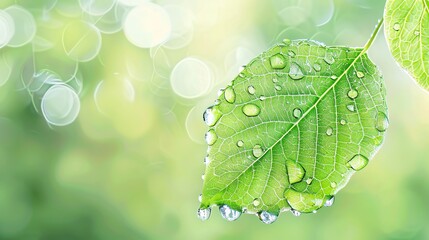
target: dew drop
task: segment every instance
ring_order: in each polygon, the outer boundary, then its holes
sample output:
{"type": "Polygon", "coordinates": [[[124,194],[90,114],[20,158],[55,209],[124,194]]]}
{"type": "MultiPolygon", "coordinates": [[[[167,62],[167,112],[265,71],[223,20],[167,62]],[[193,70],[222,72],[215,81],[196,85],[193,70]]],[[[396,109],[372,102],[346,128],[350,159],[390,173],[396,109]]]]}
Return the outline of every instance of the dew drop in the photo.
{"type": "Polygon", "coordinates": [[[222,217],[227,220],[230,221],[234,221],[238,219],[240,217],[241,213],[240,211],[235,210],[231,208],[227,205],[223,205],[219,207],[219,211],[220,211],[222,217]]]}
{"type": "Polygon", "coordinates": [[[332,182],[331,181],[330,186],[335,189],[337,187],[337,183],[336,182],[332,182]]]}
{"type": "Polygon", "coordinates": [[[341,125],[344,125],[348,122],[346,120],[342,119],[340,122],[341,125]]]}
{"type": "Polygon", "coordinates": [[[209,165],[211,161],[209,157],[210,156],[206,156],[204,159],[204,163],[207,167],[209,165]]]}
{"type": "Polygon", "coordinates": [[[364,156],[360,154],[356,154],[358,155],[353,156],[351,160],[348,161],[348,164],[353,170],[358,171],[362,169],[368,164],[369,160],[364,156]]]}
{"type": "Polygon", "coordinates": [[[327,64],[332,65],[335,61],[334,57],[332,53],[327,53],[324,59],[324,60],[327,64]]]}
{"type": "Polygon", "coordinates": [[[299,108],[295,108],[293,111],[293,116],[298,119],[301,118],[302,114],[302,110],[299,108]]]}
{"type": "Polygon", "coordinates": [[[208,145],[211,146],[216,142],[218,138],[217,135],[213,129],[212,129],[208,131],[205,136],[205,139],[208,145]]]}
{"type": "Polygon", "coordinates": [[[363,78],[365,75],[363,72],[359,71],[357,71],[356,74],[358,78],[363,78]]]}
{"type": "Polygon", "coordinates": [[[301,214],[302,213],[296,210],[292,209],[291,208],[291,212],[295,217],[299,217],[301,214]]]}
{"type": "Polygon", "coordinates": [[[210,127],[214,126],[220,118],[222,115],[222,114],[218,109],[217,107],[212,107],[214,106],[210,107],[204,112],[203,117],[204,122],[210,127]]]}
{"type": "Polygon", "coordinates": [[[291,63],[289,74],[290,78],[292,78],[294,80],[299,80],[305,77],[302,71],[300,66],[296,63],[291,63]]]}
{"type": "Polygon", "coordinates": [[[336,197],[332,196],[329,198],[328,199],[325,203],[324,206],[326,207],[330,207],[334,204],[335,198],[336,197]]]}
{"type": "Polygon", "coordinates": [[[296,53],[294,51],[290,50],[288,52],[288,56],[292,57],[292,58],[296,56],[296,53]]]}
{"type": "Polygon", "coordinates": [[[393,28],[395,31],[399,31],[401,27],[399,23],[395,23],[393,26],[393,28]]]}
{"type": "Polygon", "coordinates": [[[326,135],[328,136],[332,136],[333,134],[333,130],[330,126],[326,131],[326,135]]]}
{"type": "Polygon", "coordinates": [[[385,113],[381,112],[378,112],[376,120],[376,129],[380,132],[385,132],[389,126],[389,122],[388,118],[385,113]]]}
{"type": "Polygon", "coordinates": [[[320,72],[321,70],[321,66],[319,64],[315,63],[313,66],[313,68],[316,72],[320,72]]]}
{"type": "Polygon", "coordinates": [[[255,145],[253,148],[252,152],[254,157],[258,158],[262,156],[263,154],[263,150],[260,145],[255,145]]]}
{"type": "Polygon", "coordinates": [[[205,221],[209,219],[211,214],[211,208],[202,208],[198,209],[198,218],[203,221],[205,221]]]}
{"type": "Polygon", "coordinates": [[[254,104],[247,104],[243,106],[242,111],[246,116],[250,117],[254,117],[259,115],[261,110],[260,111],[260,107],[254,104]]]}
{"type": "Polygon", "coordinates": [[[312,183],[313,179],[314,178],[308,178],[306,181],[307,184],[310,185],[312,183]]]}
{"type": "Polygon", "coordinates": [[[272,81],[273,83],[277,83],[278,81],[278,79],[277,78],[273,78],[272,81]]]}
{"type": "Polygon", "coordinates": [[[283,43],[286,45],[290,45],[292,41],[289,39],[283,39],[283,43]]]}
{"type": "Polygon", "coordinates": [[[266,100],[266,97],[262,95],[259,97],[260,101],[262,101],[266,100]]]}
{"type": "Polygon", "coordinates": [[[225,99],[228,103],[234,103],[236,98],[236,95],[234,89],[231,87],[227,87],[229,88],[225,89],[224,95],[225,99]]]}
{"type": "Polygon", "coordinates": [[[202,200],[202,195],[201,193],[198,197],[198,200],[201,204],[202,200]]]}
{"type": "Polygon", "coordinates": [[[301,182],[305,174],[305,171],[301,164],[298,163],[290,160],[287,160],[286,163],[287,172],[290,184],[301,182]]]}
{"type": "Polygon", "coordinates": [[[201,176],[202,180],[205,180],[205,174],[204,174],[201,176]]]}
{"type": "Polygon", "coordinates": [[[263,212],[258,213],[258,216],[261,221],[266,224],[271,224],[276,221],[278,216],[270,213],[266,211],[261,211],[263,212]]]}
{"type": "Polygon", "coordinates": [[[286,66],[286,60],[284,56],[282,54],[278,53],[270,58],[270,63],[272,68],[275,69],[284,69],[286,66]]]}
{"type": "Polygon", "coordinates": [[[357,98],[359,94],[358,93],[356,90],[352,89],[350,90],[349,90],[347,94],[349,98],[353,100],[357,98]]]}
{"type": "Polygon", "coordinates": [[[417,36],[421,35],[420,34],[420,31],[417,31],[417,30],[413,33],[417,36]]]}
{"type": "Polygon", "coordinates": [[[355,106],[352,104],[346,106],[349,111],[354,112],[355,110],[355,106]]]}
{"type": "Polygon", "coordinates": [[[252,95],[254,95],[256,91],[255,87],[251,85],[247,88],[248,93],[252,95]]]}
{"type": "Polygon", "coordinates": [[[275,90],[279,91],[283,89],[282,88],[280,85],[276,85],[275,88],[275,90]]]}
{"type": "Polygon", "coordinates": [[[237,143],[238,148],[239,147],[243,147],[244,146],[244,142],[241,140],[240,139],[237,143]]]}
{"type": "Polygon", "coordinates": [[[336,75],[332,75],[331,78],[332,80],[336,80],[338,77],[336,75]]]}
{"type": "Polygon", "coordinates": [[[254,205],[252,206],[258,207],[261,203],[259,199],[257,197],[256,199],[254,199],[252,204],[254,205]]]}

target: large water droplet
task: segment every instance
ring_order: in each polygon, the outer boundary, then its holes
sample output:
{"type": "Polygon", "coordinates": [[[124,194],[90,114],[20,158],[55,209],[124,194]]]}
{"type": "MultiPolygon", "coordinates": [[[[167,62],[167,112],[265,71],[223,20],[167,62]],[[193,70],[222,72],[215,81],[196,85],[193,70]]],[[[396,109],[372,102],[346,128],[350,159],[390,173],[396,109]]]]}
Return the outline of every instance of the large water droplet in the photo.
{"type": "Polygon", "coordinates": [[[236,98],[236,95],[234,89],[231,87],[227,87],[229,88],[225,89],[224,95],[225,99],[228,103],[234,103],[236,98]]]}
{"type": "Polygon", "coordinates": [[[353,170],[358,171],[362,169],[368,164],[369,160],[364,156],[360,154],[356,154],[358,155],[353,156],[351,160],[348,161],[348,164],[353,170]]]}
{"type": "Polygon", "coordinates": [[[255,87],[251,85],[252,86],[249,86],[247,90],[249,94],[253,95],[257,92],[256,91],[255,87]]]}
{"type": "Polygon", "coordinates": [[[260,107],[254,104],[247,104],[243,106],[242,111],[246,116],[250,117],[254,117],[259,115],[261,110],[260,111],[260,107]]]}
{"type": "Polygon", "coordinates": [[[334,57],[332,53],[327,53],[325,56],[324,60],[327,64],[332,65],[335,61],[334,57]]]}
{"type": "Polygon", "coordinates": [[[254,205],[252,206],[258,207],[261,203],[261,201],[257,198],[255,199],[254,199],[252,203],[254,205]]]}
{"type": "Polygon", "coordinates": [[[289,180],[290,184],[301,182],[305,174],[305,171],[301,164],[298,163],[293,161],[287,160],[286,162],[286,166],[289,180]]]}
{"type": "Polygon", "coordinates": [[[278,216],[274,214],[270,213],[266,211],[261,211],[263,212],[258,213],[258,216],[261,221],[266,224],[271,224],[276,221],[278,216]]]}
{"type": "Polygon", "coordinates": [[[240,139],[237,143],[238,148],[239,147],[243,147],[244,146],[244,142],[241,140],[240,139]]]}
{"type": "Polygon", "coordinates": [[[270,63],[272,68],[275,69],[284,69],[286,66],[286,60],[284,56],[282,54],[278,53],[270,58],[270,63]]]}
{"type": "Polygon", "coordinates": [[[263,150],[260,145],[255,145],[253,148],[252,152],[254,157],[258,158],[262,156],[263,154],[263,150]]]}
{"type": "Polygon", "coordinates": [[[353,100],[357,98],[359,94],[358,93],[356,90],[352,89],[350,90],[349,90],[347,94],[349,98],[353,100]]]}
{"type": "Polygon", "coordinates": [[[357,71],[356,74],[358,78],[363,78],[365,75],[363,72],[359,71],[357,71]]]}
{"type": "Polygon", "coordinates": [[[213,129],[212,129],[208,131],[205,136],[205,139],[208,145],[211,146],[216,142],[218,138],[217,135],[213,129]]]}
{"type": "Polygon", "coordinates": [[[336,197],[332,196],[329,198],[328,199],[325,203],[324,206],[329,207],[330,207],[334,204],[335,198],[336,197]]]}
{"type": "Polygon", "coordinates": [[[289,74],[290,78],[292,78],[294,80],[299,80],[305,77],[302,71],[300,66],[296,63],[291,63],[289,74]]]}
{"type": "Polygon", "coordinates": [[[298,119],[301,118],[302,114],[302,110],[299,108],[295,108],[293,111],[293,116],[298,119]]]}
{"type": "Polygon", "coordinates": [[[355,106],[352,104],[346,106],[349,111],[354,112],[355,110],[355,106]]]}
{"type": "Polygon", "coordinates": [[[205,221],[209,219],[211,214],[211,208],[199,208],[197,214],[198,214],[198,218],[203,221],[205,221]]]}
{"type": "Polygon", "coordinates": [[[296,210],[292,209],[290,210],[292,214],[296,217],[299,217],[301,214],[302,213],[296,210]]]}
{"type": "Polygon", "coordinates": [[[222,115],[222,114],[218,108],[213,106],[211,107],[210,107],[204,112],[203,117],[204,122],[210,127],[214,126],[220,118],[222,115]]]}
{"type": "Polygon", "coordinates": [[[393,26],[393,28],[395,31],[399,31],[401,27],[399,23],[395,23],[393,26]]]}
{"type": "Polygon", "coordinates": [[[241,213],[240,211],[235,210],[231,208],[227,205],[223,205],[219,207],[219,211],[220,211],[222,217],[227,220],[230,221],[234,221],[238,219],[240,217],[241,213]]]}
{"type": "Polygon", "coordinates": [[[326,135],[328,136],[332,136],[333,134],[333,130],[330,126],[326,131],[326,135]]]}
{"type": "Polygon", "coordinates": [[[386,131],[389,126],[389,122],[388,118],[385,113],[382,112],[378,112],[376,120],[376,129],[381,132],[382,132],[386,131]]]}

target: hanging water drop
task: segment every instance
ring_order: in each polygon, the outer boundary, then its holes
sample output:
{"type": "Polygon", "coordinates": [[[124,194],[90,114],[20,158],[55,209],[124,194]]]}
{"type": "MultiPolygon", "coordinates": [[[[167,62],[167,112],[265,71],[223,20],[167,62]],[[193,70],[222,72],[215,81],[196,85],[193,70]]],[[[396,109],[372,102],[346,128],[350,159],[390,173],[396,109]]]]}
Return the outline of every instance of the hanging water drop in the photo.
{"type": "Polygon", "coordinates": [[[276,221],[278,216],[274,214],[270,213],[266,211],[261,211],[263,212],[258,213],[258,216],[261,221],[266,224],[271,224],[276,221]]]}
{"type": "Polygon", "coordinates": [[[234,89],[231,87],[229,87],[225,90],[224,94],[225,100],[229,103],[234,103],[236,98],[236,95],[234,89]]]}
{"type": "Polygon", "coordinates": [[[209,157],[210,156],[206,156],[204,159],[204,163],[207,167],[209,165],[211,161],[209,157]]]}
{"type": "Polygon", "coordinates": [[[359,94],[358,93],[356,90],[352,89],[350,90],[349,90],[347,94],[349,98],[353,100],[357,98],[359,94]]]}
{"type": "Polygon", "coordinates": [[[220,211],[222,217],[227,220],[230,221],[234,221],[238,219],[240,217],[241,213],[240,211],[235,210],[231,208],[227,205],[223,205],[219,207],[219,211],[220,211]]]}
{"type": "Polygon", "coordinates": [[[270,58],[270,63],[272,68],[275,69],[284,69],[286,66],[286,60],[284,56],[282,54],[278,53],[270,58]]]}
{"type": "Polygon", "coordinates": [[[301,214],[302,213],[296,210],[292,209],[290,210],[292,214],[296,217],[299,217],[301,214]]]}
{"type": "Polygon", "coordinates": [[[293,116],[298,119],[301,118],[302,114],[302,110],[299,108],[295,108],[293,111],[293,116]]]}
{"type": "Polygon", "coordinates": [[[211,214],[211,208],[199,208],[197,214],[198,214],[198,218],[203,221],[205,221],[209,219],[211,214]]]}
{"type": "Polygon", "coordinates": [[[332,196],[328,198],[328,201],[327,199],[324,205],[326,207],[330,207],[334,204],[335,198],[336,197],[332,196]]]}
{"type": "Polygon", "coordinates": [[[247,104],[242,107],[242,111],[246,116],[250,117],[254,117],[259,115],[261,110],[260,111],[260,107],[254,104],[247,104]]]}
{"type": "Polygon", "coordinates": [[[289,74],[290,78],[292,78],[294,80],[299,80],[305,77],[302,71],[300,66],[296,63],[291,63],[289,74]]]}
{"type": "Polygon", "coordinates": [[[263,154],[263,150],[261,146],[259,145],[255,145],[253,148],[252,153],[254,157],[258,158],[262,156],[263,154]]]}
{"type": "Polygon", "coordinates": [[[211,146],[216,142],[218,138],[217,135],[213,129],[212,129],[208,131],[205,136],[205,139],[208,145],[211,146]]]}
{"type": "Polygon", "coordinates": [[[201,193],[198,197],[198,200],[201,204],[202,200],[202,195],[201,193]]]}
{"type": "Polygon", "coordinates": [[[256,92],[256,90],[254,86],[250,85],[247,90],[249,94],[254,95],[256,92]]]}
{"type": "Polygon", "coordinates": [[[362,169],[368,164],[369,160],[364,156],[360,154],[356,154],[358,155],[353,156],[351,160],[348,161],[348,164],[353,170],[358,171],[362,169]]]}
{"type": "Polygon", "coordinates": [[[215,106],[211,106],[213,107],[210,107],[204,112],[203,117],[204,122],[210,127],[214,126],[220,118],[222,115],[222,114],[219,109],[215,106]]]}
{"type": "Polygon", "coordinates": [[[385,132],[389,126],[389,122],[388,118],[385,113],[381,112],[379,112],[377,113],[376,122],[376,129],[380,132],[385,132]]]}

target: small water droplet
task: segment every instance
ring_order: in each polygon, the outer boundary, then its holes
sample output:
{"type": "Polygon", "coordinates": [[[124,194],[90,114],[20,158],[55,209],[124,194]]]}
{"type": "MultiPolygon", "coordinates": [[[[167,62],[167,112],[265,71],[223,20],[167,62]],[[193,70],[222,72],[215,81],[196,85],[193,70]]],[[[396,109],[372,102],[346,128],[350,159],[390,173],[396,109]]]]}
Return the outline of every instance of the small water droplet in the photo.
{"type": "Polygon", "coordinates": [[[313,66],[313,68],[316,72],[320,72],[321,70],[321,66],[317,63],[316,62],[313,66]]]}
{"type": "Polygon", "coordinates": [[[346,120],[342,119],[340,122],[341,125],[344,125],[348,122],[346,120]]]}
{"type": "Polygon", "coordinates": [[[368,164],[369,160],[364,156],[360,154],[356,154],[358,155],[353,156],[351,160],[348,161],[348,164],[353,170],[358,171],[362,169],[368,164]]]}
{"type": "Polygon", "coordinates": [[[262,95],[258,98],[262,101],[266,100],[266,97],[262,95]]]}
{"type": "Polygon", "coordinates": [[[261,146],[259,145],[255,145],[253,148],[252,152],[254,157],[258,158],[262,156],[263,154],[263,150],[261,146]]]}
{"type": "Polygon", "coordinates": [[[198,197],[198,200],[201,204],[202,200],[202,195],[201,193],[198,197]]]}
{"type": "Polygon", "coordinates": [[[245,78],[246,76],[242,71],[239,75],[240,78],[245,78]]]}
{"type": "Polygon", "coordinates": [[[335,189],[337,187],[337,183],[336,182],[332,182],[331,181],[330,186],[335,189]]]}
{"type": "Polygon", "coordinates": [[[382,112],[378,112],[377,114],[376,121],[376,126],[375,124],[376,129],[380,132],[385,132],[389,126],[389,122],[388,118],[385,113],[382,112]]]}
{"type": "Polygon", "coordinates": [[[314,178],[308,178],[306,181],[307,184],[310,185],[312,183],[313,179],[314,178]]]}
{"type": "Polygon", "coordinates": [[[292,78],[294,80],[299,80],[305,77],[302,71],[300,66],[296,63],[291,63],[289,74],[290,78],[292,78]]]}
{"type": "Polygon", "coordinates": [[[218,90],[217,95],[218,97],[222,95],[224,93],[225,89],[223,88],[222,88],[218,90]]]}
{"type": "Polygon", "coordinates": [[[417,30],[413,33],[417,36],[421,35],[420,34],[420,31],[417,31],[417,30]]]}
{"type": "Polygon", "coordinates": [[[290,160],[287,160],[286,163],[287,172],[290,185],[291,184],[301,182],[305,174],[305,171],[301,164],[298,163],[290,160]]]}
{"type": "Polygon", "coordinates": [[[284,44],[289,46],[290,45],[292,41],[289,39],[283,39],[283,42],[284,44]]]}
{"type": "Polygon", "coordinates": [[[356,90],[352,89],[350,90],[349,90],[347,94],[349,98],[353,100],[357,98],[359,94],[358,93],[356,90]]]}
{"type": "Polygon", "coordinates": [[[211,161],[209,157],[210,156],[206,156],[204,159],[204,163],[207,167],[209,165],[211,161]]]}
{"type": "Polygon", "coordinates": [[[235,210],[231,208],[227,205],[223,205],[219,207],[219,211],[220,211],[222,217],[227,220],[230,221],[234,221],[238,219],[240,217],[241,213],[240,211],[235,210]]]}
{"type": "Polygon", "coordinates": [[[279,91],[283,89],[282,88],[280,85],[275,85],[275,90],[279,91]]]}
{"type": "Polygon", "coordinates": [[[254,205],[252,206],[258,207],[261,203],[259,199],[257,197],[256,199],[254,199],[252,204],[254,205]]]}
{"type": "Polygon", "coordinates": [[[295,58],[296,54],[294,51],[290,50],[289,49],[288,54],[289,56],[293,58],[294,56],[295,58]]]}
{"type": "Polygon", "coordinates": [[[229,87],[225,90],[224,94],[225,100],[229,103],[234,103],[236,98],[236,95],[234,89],[231,87],[229,87]]]}
{"type": "Polygon", "coordinates": [[[290,210],[292,214],[296,217],[299,217],[301,214],[302,213],[296,210],[292,209],[290,210]]]}
{"type": "Polygon", "coordinates": [[[205,178],[205,174],[204,174],[201,176],[202,180],[206,179],[205,178]]]}
{"type": "Polygon", "coordinates": [[[239,147],[243,147],[244,146],[244,142],[241,140],[240,139],[237,143],[238,148],[239,147]]]}
{"type": "Polygon", "coordinates": [[[336,75],[332,75],[331,78],[332,80],[336,80],[338,77],[336,75]]]}
{"type": "Polygon", "coordinates": [[[222,115],[222,114],[218,109],[217,107],[213,106],[211,107],[210,107],[204,112],[203,117],[204,122],[210,127],[214,126],[220,118],[222,115]]]}
{"type": "Polygon", "coordinates": [[[330,126],[326,131],[326,135],[328,136],[332,136],[333,134],[333,130],[330,126]]]}
{"type": "Polygon", "coordinates": [[[302,114],[302,110],[299,108],[295,108],[293,111],[293,116],[298,119],[301,118],[302,114]]]}
{"type": "Polygon", "coordinates": [[[211,146],[216,142],[218,138],[217,135],[213,129],[212,129],[208,131],[205,136],[205,139],[208,145],[211,146]]]}
{"type": "Polygon", "coordinates": [[[272,68],[275,69],[284,69],[286,66],[286,60],[284,56],[282,54],[278,53],[270,58],[270,63],[272,68]]]}
{"type": "Polygon", "coordinates": [[[325,56],[324,60],[327,64],[332,65],[335,61],[334,57],[332,53],[327,53],[325,56]]]}
{"type": "Polygon", "coordinates": [[[255,87],[251,85],[250,85],[247,90],[249,94],[254,95],[256,91],[255,87]]]}
{"type": "Polygon", "coordinates": [[[357,71],[356,74],[358,78],[363,78],[365,75],[363,72],[359,71],[357,71]]]}
{"type": "Polygon", "coordinates": [[[254,117],[259,115],[261,110],[260,107],[254,104],[247,104],[243,106],[242,111],[246,116],[250,117],[254,117]]]}
{"type": "Polygon", "coordinates": [[[355,106],[352,104],[348,105],[347,104],[347,109],[352,112],[356,111],[355,110],[355,106]]]}
{"type": "Polygon", "coordinates": [[[324,206],[329,207],[330,207],[334,204],[335,198],[336,197],[332,196],[329,198],[328,199],[325,203],[324,206]]]}
{"type": "Polygon", "coordinates": [[[197,214],[198,214],[198,218],[203,221],[205,221],[209,219],[211,214],[211,208],[199,208],[197,214]]]}
{"type": "Polygon", "coordinates": [[[399,31],[401,27],[399,23],[395,23],[393,26],[393,28],[395,31],[399,31]]]}
{"type": "Polygon", "coordinates": [[[258,216],[261,221],[266,224],[271,224],[276,221],[278,216],[274,214],[272,214],[266,211],[261,211],[263,212],[258,213],[258,216]]]}
{"type": "Polygon", "coordinates": [[[277,83],[278,81],[278,79],[277,78],[273,78],[272,81],[273,83],[277,83]]]}

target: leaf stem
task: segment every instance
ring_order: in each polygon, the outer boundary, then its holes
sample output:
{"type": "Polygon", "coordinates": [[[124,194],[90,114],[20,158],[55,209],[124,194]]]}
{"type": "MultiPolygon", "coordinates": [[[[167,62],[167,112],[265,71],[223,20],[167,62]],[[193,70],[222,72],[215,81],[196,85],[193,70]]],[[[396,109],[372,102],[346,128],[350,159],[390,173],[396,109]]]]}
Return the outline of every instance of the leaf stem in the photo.
{"type": "Polygon", "coordinates": [[[384,17],[382,17],[379,21],[375,29],[367,43],[365,45],[363,49],[363,52],[369,51],[367,50],[370,48],[378,34],[382,26],[384,21],[384,17]]]}

